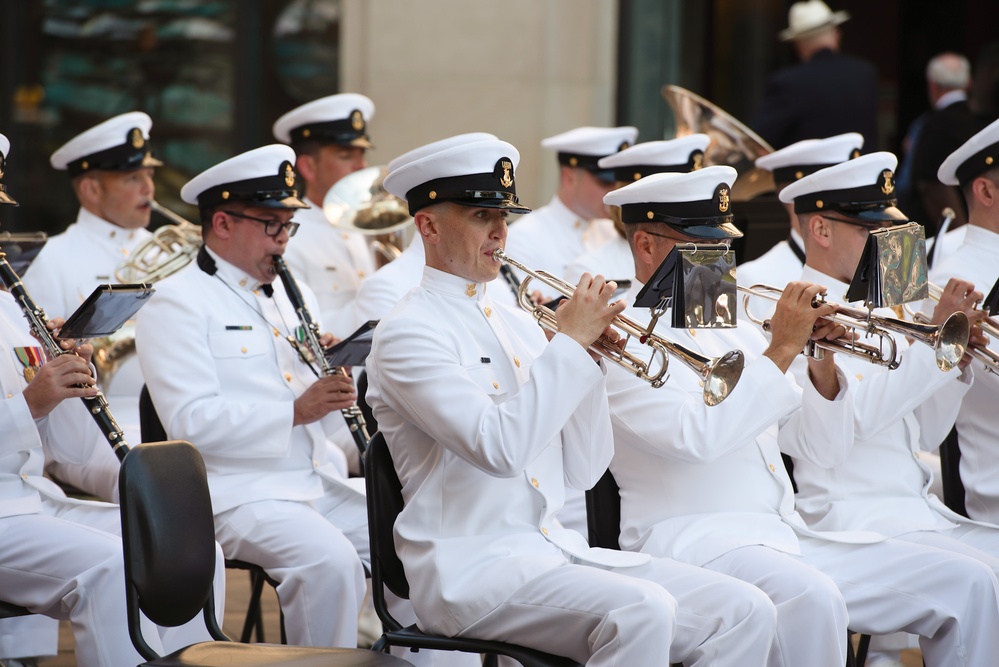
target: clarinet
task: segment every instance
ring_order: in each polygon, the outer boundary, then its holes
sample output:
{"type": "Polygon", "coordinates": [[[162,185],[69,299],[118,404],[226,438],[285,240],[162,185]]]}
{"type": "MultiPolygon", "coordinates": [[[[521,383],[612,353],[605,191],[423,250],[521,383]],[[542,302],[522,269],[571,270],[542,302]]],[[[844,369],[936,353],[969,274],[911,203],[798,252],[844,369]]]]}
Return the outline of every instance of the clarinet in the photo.
{"type": "MultiPolygon", "coordinates": [[[[304,342],[299,342],[292,335],[286,338],[298,352],[301,359],[307,364],[314,368],[313,363],[317,364],[323,377],[334,375],[348,376],[344,368],[331,366],[326,358],[323,348],[319,341],[320,335],[318,324],[314,321],[308,310],[303,297],[286,263],[280,255],[273,255],[273,266],[283,284],[288,297],[297,314],[304,331],[304,342]]],[[[362,411],[354,404],[341,410],[355,443],[362,455],[366,452],[371,438],[367,431],[367,427],[362,411]]]]}
{"type": "MultiPolygon", "coordinates": [[[[5,254],[0,250],[0,279],[20,306],[33,334],[44,346],[50,358],[73,353],[69,350],[64,350],[58,343],[47,326],[48,321],[44,311],[35,304],[7,259],[5,254]]],[[[109,405],[103,393],[99,391],[95,397],[81,397],[89,412],[119,460],[123,460],[130,448],[124,438],[124,433],[110,411],[109,405]]]]}

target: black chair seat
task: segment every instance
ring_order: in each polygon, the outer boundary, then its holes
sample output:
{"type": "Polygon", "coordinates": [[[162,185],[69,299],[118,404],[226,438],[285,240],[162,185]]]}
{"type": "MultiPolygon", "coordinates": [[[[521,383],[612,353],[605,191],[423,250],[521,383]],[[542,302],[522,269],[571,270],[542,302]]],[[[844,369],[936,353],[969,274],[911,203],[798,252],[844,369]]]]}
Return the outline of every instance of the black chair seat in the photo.
{"type": "Polygon", "coordinates": [[[410,648],[469,652],[507,656],[517,661],[525,667],[579,667],[578,663],[568,658],[564,658],[521,646],[501,642],[457,637],[445,637],[425,634],[414,625],[395,631],[385,632],[380,640],[373,646],[373,650],[379,650],[383,641],[388,646],[397,646],[410,648]]]}
{"type": "Polygon", "coordinates": [[[248,644],[221,642],[212,642],[193,645],[144,664],[153,667],[230,667],[237,665],[244,667],[262,666],[329,667],[403,667],[410,664],[404,660],[376,652],[353,649],[314,648],[266,644],[248,644]]]}

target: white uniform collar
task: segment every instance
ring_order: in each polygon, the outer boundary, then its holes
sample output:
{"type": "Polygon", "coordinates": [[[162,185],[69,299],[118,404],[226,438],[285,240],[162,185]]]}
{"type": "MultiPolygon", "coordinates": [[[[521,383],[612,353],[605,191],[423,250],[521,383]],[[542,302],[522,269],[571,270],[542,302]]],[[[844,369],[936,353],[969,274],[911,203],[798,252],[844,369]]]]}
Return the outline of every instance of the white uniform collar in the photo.
{"type": "Polygon", "coordinates": [[[966,227],[964,244],[982,245],[989,247],[995,247],[999,246],[999,234],[977,225],[969,224],[966,227]]]}
{"type": "Polygon", "coordinates": [[[573,228],[577,221],[584,223],[588,225],[590,221],[579,216],[572,211],[561,199],[557,193],[553,197],[546,208],[550,213],[552,218],[555,223],[560,223],[569,228],[573,228]]]}
{"type": "MultiPolygon", "coordinates": [[[[846,294],[849,288],[849,284],[845,283],[823,273],[805,264],[802,271],[801,280],[822,285],[827,289],[827,300],[835,303],[846,304],[846,294]]],[[[854,305],[864,306],[862,302],[854,302],[854,305]]]]}
{"type": "Polygon", "coordinates": [[[935,110],[940,110],[958,102],[966,101],[967,95],[964,90],[959,89],[950,91],[939,98],[934,105],[935,110]]]}
{"type": "Polygon", "coordinates": [[[124,243],[135,239],[141,230],[133,229],[126,229],[105,220],[81,207],[75,223],[85,230],[90,236],[115,243],[124,243]]]}
{"type": "Polygon", "coordinates": [[[424,270],[421,285],[426,290],[446,296],[458,298],[468,301],[480,301],[485,298],[486,284],[482,283],[471,282],[461,277],[424,265],[424,270]]]}
{"type": "Polygon", "coordinates": [[[216,263],[217,270],[215,274],[227,284],[235,289],[242,289],[249,292],[255,292],[261,288],[264,284],[258,282],[252,277],[241,269],[223,259],[211,249],[205,246],[205,250],[216,263]]]}

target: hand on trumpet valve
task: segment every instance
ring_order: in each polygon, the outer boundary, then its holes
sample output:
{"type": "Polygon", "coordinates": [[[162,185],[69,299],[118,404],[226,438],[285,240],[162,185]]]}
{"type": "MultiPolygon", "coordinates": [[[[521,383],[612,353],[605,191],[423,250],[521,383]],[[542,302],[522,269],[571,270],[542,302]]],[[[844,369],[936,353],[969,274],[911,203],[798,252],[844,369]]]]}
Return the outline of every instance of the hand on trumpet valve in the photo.
{"type": "Polygon", "coordinates": [[[981,321],[984,313],[976,307],[984,298],[983,294],[974,288],[974,284],[968,281],[955,278],[951,278],[941,292],[940,297],[934,309],[931,319],[931,324],[941,324],[955,312],[962,311],[968,316],[970,323],[974,325],[981,321]]]}
{"type": "Polygon", "coordinates": [[[817,340],[812,335],[821,331],[823,337],[835,333],[833,328],[826,329],[829,323],[822,319],[834,313],[836,307],[817,298],[826,292],[824,287],[806,282],[790,282],[783,291],[770,321],[771,342],[765,353],[782,371],[786,372],[794,358],[802,351],[810,340],[817,340]]]}
{"type": "Polygon", "coordinates": [[[972,325],[970,332],[969,343],[966,351],[958,365],[963,371],[975,358],[972,353],[973,349],[985,350],[988,346],[990,342],[990,338],[985,334],[980,322],[972,325]]]}
{"type": "Polygon", "coordinates": [[[594,277],[584,272],[571,297],[562,302],[555,314],[560,332],[570,336],[586,349],[602,335],[618,315],[624,311],[626,304],[621,300],[609,302],[617,287],[614,281],[606,282],[601,274],[594,277]]]}

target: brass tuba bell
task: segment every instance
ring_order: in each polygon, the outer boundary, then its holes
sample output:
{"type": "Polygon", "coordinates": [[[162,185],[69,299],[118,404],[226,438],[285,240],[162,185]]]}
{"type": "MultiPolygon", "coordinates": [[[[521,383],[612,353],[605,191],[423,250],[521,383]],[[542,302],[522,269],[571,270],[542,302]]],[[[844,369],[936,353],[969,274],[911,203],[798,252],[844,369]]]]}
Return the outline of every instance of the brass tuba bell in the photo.
{"type": "Polygon", "coordinates": [[[327,192],[323,202],[323,211],[327,219],[333,226],[349,231],[357,232],[370,237],[369,243],[372,249],[380,259],[379,266],[386,264],[399,256],[404,248],[413,221],[408,212],[407,204],[384,189],[383,182],[388,169],[384,166],[372,166],[352,173],[342,178],[327,192]]]}

